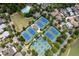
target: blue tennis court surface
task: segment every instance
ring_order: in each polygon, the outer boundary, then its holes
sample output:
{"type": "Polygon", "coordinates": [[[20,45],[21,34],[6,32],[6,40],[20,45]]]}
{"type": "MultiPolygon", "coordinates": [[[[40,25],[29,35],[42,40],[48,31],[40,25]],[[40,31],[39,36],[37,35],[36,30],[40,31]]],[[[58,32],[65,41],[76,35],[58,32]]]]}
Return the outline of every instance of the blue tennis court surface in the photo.
{"type": "Polygon", "coordinates": [[[44,26],[41,22],[37,21],[36,24],[41,28],[45,27],[44,26]]]}
{"type": "Polygon", "coordinates": [[[32,44],[31,47],[33,49],[37,52],[39,56],[43,56],[46,50],[52,47],[47,43],[49,42],[46,41],[41,37],[37,39],[37,41],[32,44]]]}
{"type": "Polygon", "coordinates": [[[60,32],[55,28],[53,27],[51,27],[43,34],[53,42],[55,42],[57,37],[60,36],[60,32]]]}
{"type": "Polygon", "coordinates": [[[42,17],[40,17],[35,23],[40,29],[44,29],[44,28],[49,22],[46,18],[42,17]]]}
{"type": "Polygon", "coordinates": [[[54,40],[55,37],[49,32],[47,32],[44,34],[50,38],[48,39],[54,40]]]}
{"type": "Polygon", "coordinates": [[[26,40],[24,41],[29,42],[32,38],[33,40],[33,38],[37,33],[31,26],[29,27],[24,31],[21,33],[21,36],[26,40]]]}
{"type": "Polygon", "coordinates": [[[40,20],[46,24],[48,23],[48,20],[45,19],[47,18],[41,17],[40,20]]]}
{"type": "Polygon", "coordinates": [[[22,32],[21,36],[22,35],[24,39],[28,41],[31,37],[30,38],[29,34],[24,31],[25,32],[22,32]]]}
{"type": "Polygon", "coordinates": [[[60,33],[53,27],[50,27],[49,31],[50,31],[56,35],[59,36],[60,33]]]}
{"type": "Polygon", "coordinates": [[[30,27],[25,30],[28,31],[30,34],[35,35],[37,33],[34,31],[35,30],[31,28],[33,27],[30,27]]]}

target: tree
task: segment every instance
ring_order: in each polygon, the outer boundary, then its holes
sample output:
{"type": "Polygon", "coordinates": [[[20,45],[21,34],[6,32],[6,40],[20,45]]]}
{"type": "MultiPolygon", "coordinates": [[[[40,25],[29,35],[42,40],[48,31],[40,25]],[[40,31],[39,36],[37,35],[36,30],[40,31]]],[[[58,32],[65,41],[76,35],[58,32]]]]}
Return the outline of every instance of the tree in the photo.
{"type": "Polygon", "coordinates": [[[18,32],[17,31],[16,36],[20,35],[20,32],[18,32]]]}
{"type": "Polygon", "coordinates": [[[63,40],[62,36],[61,36],[57,38],[57,43],[58,41],[61,45],[64,41],[64,38],[63,40]]]}
{"type": "Polygon", "coordinates": [[[21,35],[19,38],[19,41],[25,41],[23,37],[21,35]]]}
{"type": "Polygon", "coordinates": [[[63,47],[67,49],[70,45],[71,44],[67,44],[63,47]]]}
{"type": "Polygon", "coordinates": [[[74,34],[78,36],[79,34],[79,29],[75,29],[74,34]]]}
{"type": "Polygon", "coordinates": [[[30,48],[28,51],[27,49],[27,53],[30,54],[31,52],[30,48]]]}
{"type": "Polygon", "coordinates": [[[72,38],[70,39],[68,39],[68,43],[72,43],[74,39],[72,38]]]}
{"type": "Polygon", "coordinates": [[[45,51],[45,56],[53,56],[53,51],[52,51],[49,49],[45,51]]]}
{"type": "Polygon", "coordinates": [[[60,48],[60,44],[61,43],[57,42],[53,44],[55,45],[54,46],[58,49],[60,48]]]}
{"type": "Polygon", "coordinates": [[[68,36],[64,33],[60,36],[64,39],[68,38],[66,37],[68,36]]]}
{"type": "Polygon", "coordinates": [[[52,53],[56,53],[57,52],[57,48],[56,47],[52,47],[51,50],[52,51],[54,52],[52,53]]]}
{"type": "Polygon", "coordinates": [[[18,43],[13,43],[14,48],[15,47],[19,45],[18,43]]]}
{"type": "Polygon", "coordinates": [[[26,30],[26,27],[23,27],[23,31],[26,30]]]}
{"type": "Polygon", "coordinates": [[[35,21],[35,19],[32,19],[32,25],[35,21]]]}
{"type": "Polygon", "coordinates": [[[22,50],[22,46],[18,45],[17,47],[17,51],[21,51],[22,50]]]}
{"type": "Polygon", "coordinates": [[[70,7],[75,5],[76,4],[71,4],[65,3],[67,4],[61,3],[63,4],[59,3],[60,4],[56,3],[53,3],[55,4],[50,4],[54,7],[52,8],[57,8],[58,9],[70,7]]]}
{"type": "Polygon", "coordinates": [[[70,36],[74,39],[75,39],[78,37],[74,34],[70,36]]]}
{"type": "Polygon", "coordinates": [[[25,53],[27,52],[23,51],[20,53],[24,56],[27,54],[25,53]]]}
{"type": "Polygon", "coordinates": [[[32,56],[37,56],[39,54],[34,50],[32,50],[32,56]]]}
{"type": "Polygon", "coordinates": [[[5,44],[6,43],[2,42],[0,43],[0,47],[5,48],[5,44]]]}
{"type": "Polygon", "coordinates": [[[10,38],[6,39],[7,44],[8,42],[12,43],[14,41],[10,38]]]}
{"type": "Polygon", "coordinates": [[[66,48],[62,48],[61,51],[61,53],[64,53],[66,50],[66,48]]]}

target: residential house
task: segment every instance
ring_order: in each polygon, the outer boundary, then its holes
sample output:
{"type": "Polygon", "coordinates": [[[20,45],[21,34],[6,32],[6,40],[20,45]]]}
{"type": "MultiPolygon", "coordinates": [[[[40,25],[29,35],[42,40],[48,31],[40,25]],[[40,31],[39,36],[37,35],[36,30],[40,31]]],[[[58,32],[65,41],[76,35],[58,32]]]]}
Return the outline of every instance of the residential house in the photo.
{"type": "Polygon", "coordinates": [[[49,6],[49,3],[41,3],[41,8],[45,9],[45,8],[49,6]]]}
{"type": "Polygon", "coordinates": [[[0,34],[5,30],[1,29],[0,29],[0,34]]]}
{"type": "Polygon", "coordinates": [[[65,16],[69,16],[69,15],[66,9],[61,9],[60,12],[65,16]]]}
{"type": "Polygon", "coordinates": [[[79,14],[77,12],[77,8],[75,7],[71,7],[75,15],[79,14]]]}
{"type": "Polygon", "coordinates": [[[0,25],[6,22],[5,21],[5,20],[1,18],[0,19],[0,25]]]}
{"type": "Polygon", "coordinates": [[[72,9],[69,7],[66,8],[68,12],[72,12],[72,9]]]}
{"type": "Polygon", "coordinates": [[[53,16],[55,16],[59,14],[59,13],[58,9],[56,9],[50,14],[53,16]]]}
{"type": "Polygon", "coordinates": [[[75,17],[79,24],[79,16],[77,16],[75,17]]]}
{"type": "Polygon", "coordinates": [[[6,31],[1,34],[2,40],[3,40],[9,36],[10,35],[8,31],[6,31]]]}
{"type": "Polygon", "coordinates": [[[6,25],[5,24],[1,24],[0,27],[0,29],[2,29],[6,27],[6,25]]]}
{"type": "Polygon", "coordinates": [[[56,20],[62,21],[62,17],[59,13],[56,17],[56,20]]]}
{"type": "Polygon", "coordinates": [[[16,47],[8,47],[10,48],[5,48],[2,52],[3,55],[6,56],[12,56],[17,52],[15,48],[16,47]]]}
{"type": "Polygon", "coordinates": [[[73,27],[73,25],[69,22],[67,22],[66,25],[68,29],[72,29],[73,27]]]}
{"type": "Polygon", "coordinates": [[[79,25],[78,21],[75,21],[77,20],[73,17],[69,17],[65,19],[67,20],[65,21],[69,21],[74,27],[78,27],[79,25]]]}
{"type": "Polygon", "coordinates": [[[14,36],[16,37],[13,37],[13,40],[12,38],[13,42],[18,42],[18,37],[14,36]]]}
{"type": "Polygon", "coordinates": [[[79,13],[79,4],[76,4],[75,7],[75,13],[76,11],[78,15],[79,13]]]}
{"type": "Polygon", "coordinates": [[[38,18],[41,16],[40,13],[36,12],[37,13],[33,14],[33,17],[38,18]]]}
{"type": "Polygon", "coordinates": [[[66,9],[70,16],[73,16],[74,14],[73,10],[71,10],[73,9],[69,7],[67,8],[66,9]]]}

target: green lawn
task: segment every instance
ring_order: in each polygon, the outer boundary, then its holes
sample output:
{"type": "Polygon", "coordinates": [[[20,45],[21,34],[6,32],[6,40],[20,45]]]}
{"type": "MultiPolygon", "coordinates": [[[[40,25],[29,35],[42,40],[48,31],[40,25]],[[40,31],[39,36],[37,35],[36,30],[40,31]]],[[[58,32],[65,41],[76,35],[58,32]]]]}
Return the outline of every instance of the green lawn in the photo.
{"type": "Polygon", "coordinates": [[[71,46],[71,50],[70,51],[69,56],[79,56],[79,40],[77,41],[71,46]]]}
{"type": "Polygon", "coordinates": [[[65,52],[65,53],[62,54],[62,56],[67,56],[67,53],[69,57],[70,56],[79,56],[79,40],[78,40],[73,44],[72,45],[72,46],[68,48],[65,52]],[[69,48],[70,50],[69,54],[68,54],[69,48]]]}

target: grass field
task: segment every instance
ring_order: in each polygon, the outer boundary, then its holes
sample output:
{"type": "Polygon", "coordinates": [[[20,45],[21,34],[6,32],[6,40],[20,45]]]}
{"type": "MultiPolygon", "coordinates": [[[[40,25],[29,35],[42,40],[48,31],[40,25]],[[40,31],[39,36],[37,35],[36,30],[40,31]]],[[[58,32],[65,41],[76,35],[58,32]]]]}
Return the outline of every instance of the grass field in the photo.
{"type": "Polygon", "coordinates": [[[79,56],[79,40],[77,41],[71,46],[71,50],[70,51],[69,56],[79,56]]]}
{"type": "Polygon", "coordinates": [[[17,32],[21,32],[23,28],[23,27],[27,27],[29,24],[29,20],[30,22],[32,18],[29,18],[27,19],[22,15],[18,13],[15,13],[11,15],[11,19],[15,26],[15,28],[17,32]]]}
{"type": "Polygon", "coordinates": [[[72,44],[72,46],[68,48],[65,53],[62,54],[62,56],[79,56],[79,40],[77,40],[74,44],[72,44]],[[70,49],[70,52],[69,49],[70,49]],[[69,54],[67,55],[67,54],[69,54]],[[69,53],[68,53],[69,52],[69,53]]]}

